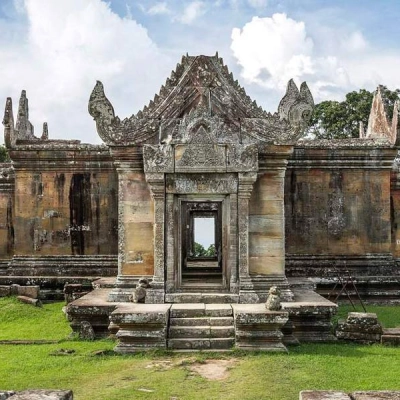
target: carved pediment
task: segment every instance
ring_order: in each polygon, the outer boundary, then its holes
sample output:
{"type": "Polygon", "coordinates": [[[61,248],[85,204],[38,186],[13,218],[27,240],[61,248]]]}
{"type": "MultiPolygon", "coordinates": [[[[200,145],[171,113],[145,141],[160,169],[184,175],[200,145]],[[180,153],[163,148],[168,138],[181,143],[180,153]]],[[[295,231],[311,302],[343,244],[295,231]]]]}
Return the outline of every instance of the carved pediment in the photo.
{"type": "Polygon", "coordinates": [[[279,106],[278,113],[271,114],[265,111],[252,100],[229,72],[222,59],[216,55],[212,57],[201,56],[195,57],[185,56],[162,87],[158,95],[141,111],[121,121],[115,114],[112,105],[105,95],[102,83],[98,81],[89,99],[89,112],[95,120],[99,135],[107,144],[116,146],[164,143],[190,143],[197,134],[193,126],[199,125],[199,120],[204,126],[204,132],[208,132],[208,141],[219,143],[268,143],[297,140],[305,129],[313,108],[313,100],[307,86],[304,82],[299,91],[293,81],[289,82],[287,92],[279,106]]]}

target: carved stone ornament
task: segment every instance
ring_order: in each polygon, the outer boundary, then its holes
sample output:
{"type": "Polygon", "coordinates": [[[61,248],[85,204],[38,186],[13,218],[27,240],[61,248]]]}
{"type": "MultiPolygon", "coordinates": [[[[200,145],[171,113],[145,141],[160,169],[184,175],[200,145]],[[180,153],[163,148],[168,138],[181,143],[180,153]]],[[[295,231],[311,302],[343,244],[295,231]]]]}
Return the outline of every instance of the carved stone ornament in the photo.
{"type": "Polygon", "coordinates": [[[89,100],[89,113],[94,118],[99,136],[106,144],[118,146],[164,143],[191,143],[201,124],[207,133],[204,137],[200,131],[196,140],[201,138],[209,143],[237,143],[260,144],[292,142],[298,139],[303,133],[309,121],[314,104],[310,91],[304,82],[298,90],[292,79],[288,85],[287,91],[281,102],[277,113],[272,114],[265,111],[252,100],[238,83],[218,56],[190,56],[186,55],[180,62],[155,97],[142,111],[123,120],[116,116],[112,105],[105,95],[102,83],[97,81],[89,100]]]}
{"type": "Polygon", "coordinates": [[[228,145],[228,153],[227,157],[228,159],[227,164],[228,162],[227,171],[243,172],[258,171],[258,150],[256,145],[228,145]]]}
{"type": "Polygon", "coordinates": [[[174,175],[167,175],[166,180],[166,189],[167,193],[188,194],[219,194],[236,193],[238,189],[238,179],[236,174],[176,174],[174,175]]]}
{"type": "Polygon", "coordinates": [[[160,146],[144,145],[143,150],[144,172],[163,172],[167,173],[170,172],[174,172],[173,154],[173,150],[172,146],[168,145],[158,145],[160,146]]]}
{"type": "Polygon", "coordinates": [[[48,140],[48,126],[46,122],[43,125],[43,133],[41,139],[37,138],[34,134],[34,127],[29,119],[29,112],[28,99],[26,96],[26,91],[22,90],[19,103],[16,122],[14,127],[14,116],[13,114],[12,99],[7,97],[3,121],[4,129],[4,141],[7,148],[11,148],[18,144],[17,141],[40,143],[40,140],[48,140]]]}

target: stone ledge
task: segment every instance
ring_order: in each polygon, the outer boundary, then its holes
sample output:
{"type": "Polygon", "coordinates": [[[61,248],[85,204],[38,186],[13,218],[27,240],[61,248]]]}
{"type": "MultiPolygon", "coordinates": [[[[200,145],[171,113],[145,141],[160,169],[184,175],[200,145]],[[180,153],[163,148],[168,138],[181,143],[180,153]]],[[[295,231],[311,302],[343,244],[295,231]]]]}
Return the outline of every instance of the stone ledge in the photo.
{"type": "Polygon", "coordinates": [[[329,391],[319,390],[305,390],[300,392],[299,396],[299,400],[400,400],[400,391],[355,391],[348,394],[341,391],[327,390],[329,391]]]}
{"type": "Polygon", "coordinates": [[[26,390],[18,392],[10,391],[0,391],[0,400],[4,400],[8,399],[13,400],[73,400],[73,392],[70,390],[26,390]]]}

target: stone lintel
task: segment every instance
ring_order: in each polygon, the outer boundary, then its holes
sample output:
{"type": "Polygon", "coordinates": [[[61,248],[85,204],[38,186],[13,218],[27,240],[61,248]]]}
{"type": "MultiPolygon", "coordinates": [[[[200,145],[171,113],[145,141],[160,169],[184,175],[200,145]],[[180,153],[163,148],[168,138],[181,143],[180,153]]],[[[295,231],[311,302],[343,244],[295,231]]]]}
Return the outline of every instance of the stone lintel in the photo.
{"type": "Polygon", "coordinates": [[[143,148],[140,146],[110,146],[110,152],[115,166],[118,171],[139,171],[143,172],[143,148]]]}
{"type": "Polygon", "coordinates": [[[10,157],[13,161],[13,166],[15,170],[24,170],[31,171],[36,169],[45,170],[59,170],[61,164],[63,167],[63,171],[88,170],[92,170],[96,171],[103,170],[107,171],[114,170],[112,159],[108,148],[104,145],[70,144],[60,145],[54,146],[45,144],[27,146],[20,146],[13,148],[9,151],[10,157]]]}
{"type": "Polygon", "coordinates": [[[290,159],[288,164],[288,168],[306,168],[335,169],[392,169],[394,160],[397,155],[397,148],[387,143],[381,147],[376,144],[370,146],[362,145],[363,140],[357,139],[361,143],[350,146],[342,144],[341,146],[340,141],[330,141],[323,145],[307,146],[309,145],[299,144],[295,147],[293,155],[290,159]]]}
{"type": "Polygon", "coordinates": [[[289,160],[293,153],[294,148],[293,145],[270,145],[268,146],[264,146],[259,149],[258,162],[259,160],[259,172],[263,172],[265,170],[271,170],[278,169],[285,170],[289,160]]]}

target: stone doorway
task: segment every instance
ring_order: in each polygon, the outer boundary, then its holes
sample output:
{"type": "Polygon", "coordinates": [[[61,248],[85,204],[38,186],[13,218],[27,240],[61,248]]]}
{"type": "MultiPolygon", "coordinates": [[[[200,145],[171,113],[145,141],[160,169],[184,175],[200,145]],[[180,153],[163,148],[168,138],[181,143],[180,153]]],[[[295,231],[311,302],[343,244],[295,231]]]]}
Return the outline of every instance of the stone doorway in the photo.
{"type": "Polygon", "coordinates": [[[181,269],[181,285],[182,289],[198,288],[209,288],[222,289],[224,286],[223,271],[222,220],[222,202],[214,201],[183,201],[181,204],[181,219],[180,223],[181,231],[181,247],[180,263],[181,269]]]}

